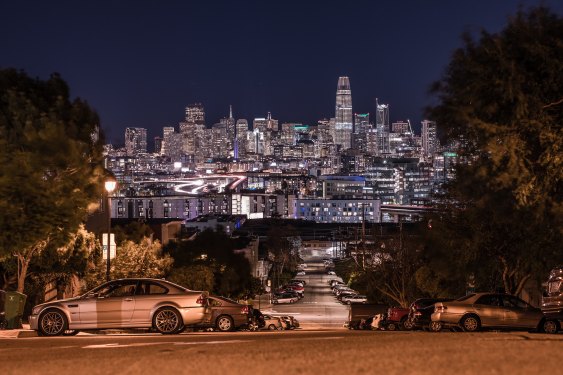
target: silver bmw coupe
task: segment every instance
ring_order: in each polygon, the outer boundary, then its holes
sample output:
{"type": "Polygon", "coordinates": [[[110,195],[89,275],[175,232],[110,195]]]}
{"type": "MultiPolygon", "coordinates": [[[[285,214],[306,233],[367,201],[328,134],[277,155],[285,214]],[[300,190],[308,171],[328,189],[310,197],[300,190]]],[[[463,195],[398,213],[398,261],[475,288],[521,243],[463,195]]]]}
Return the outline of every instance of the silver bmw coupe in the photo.
{"type": "Polygon", "coordinates": [[[52,336],[74,334],[81,330],[128,328],[151,328],[163,334],[173,334],[182,331],[185,326],[197,325],[209,318],[211,311],[208,302],[208,292],[194,291],[164,280],[158,279],[138,278],[140,279],[120,279],[107,282],[78,297],[48,302],[35,306],[29,318],[31,329],[38,331],[39,335],[52,336]]]}

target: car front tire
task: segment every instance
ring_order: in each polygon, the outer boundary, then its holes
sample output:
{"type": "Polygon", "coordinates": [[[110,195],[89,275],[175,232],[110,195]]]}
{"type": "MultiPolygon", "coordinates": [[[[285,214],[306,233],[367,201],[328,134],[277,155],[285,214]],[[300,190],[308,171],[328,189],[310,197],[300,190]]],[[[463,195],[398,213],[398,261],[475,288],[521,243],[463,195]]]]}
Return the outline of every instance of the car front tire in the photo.
{"type": "Polygon", "coordinates": [[[460,323],[464,331],[469,332],[475,332],[479,330],[481,326],[481,324],[479,318],[475,315],[468,315],[463,318],[460,323]]]}
{"type": "Polygon", "coordinates": [[[179,313],[175,308],[165,307],[158,310],[155,314],[153,318],[153,326],[156,331],[162,334],[174,334],[179,332],[183,328],[182,319],[179,313]]]}
{"type": "Polygon", "coordinates": [[[66,330],[68,326],[68,322],[65,314],[59,310],[55,309],[51,309],[42,313],[39,319],[38,329],[40,335],[45,336],[56,336],[63,335],[66,330]]]}
{"type": "Polygon", "coordinates": [[[560,329],[559,322],[554,320],[546,320],[543,324],[543,332],[550,334],[556,334],[560,329]]]}

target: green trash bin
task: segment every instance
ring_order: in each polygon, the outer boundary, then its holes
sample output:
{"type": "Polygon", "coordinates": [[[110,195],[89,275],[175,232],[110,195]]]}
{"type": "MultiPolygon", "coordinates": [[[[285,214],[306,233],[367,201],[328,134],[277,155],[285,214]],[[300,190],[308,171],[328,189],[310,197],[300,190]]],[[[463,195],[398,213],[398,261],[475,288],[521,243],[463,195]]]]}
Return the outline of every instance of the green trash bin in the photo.
{"type": "Polygon", "coordinates": [[[24,294],[17,292],[6,292],[5,297],[5,303],[4,307],[5,313],[5,323],[6,329],[15,329],[22,328],[22,317],[24,310],[25,303],[27,296],[24,294]]]}

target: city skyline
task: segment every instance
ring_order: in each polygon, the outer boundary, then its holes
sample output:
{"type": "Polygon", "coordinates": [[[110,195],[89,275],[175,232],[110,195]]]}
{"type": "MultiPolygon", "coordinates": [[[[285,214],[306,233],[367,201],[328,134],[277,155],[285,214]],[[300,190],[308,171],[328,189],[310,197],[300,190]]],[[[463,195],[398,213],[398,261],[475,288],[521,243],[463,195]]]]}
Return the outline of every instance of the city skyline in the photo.
{"type": "Polygon", "coordinates": [[[43,79],[53,72],[59,72],[69,85],[72,97],[80,97],[88,101],[101,117],[101,125],[111,143],[122,144],[126,127],[147,128],[149,145],[156,136],[162,136],[162,127],[179,125],[189,104],[203,103],[208,127],[229,116],[230,104],[235,119],[246,118],[250,124],[255,117],[266,117],[268,112],[281,123],[288,122],[315,124],[318,119],[335,117],[334,103],[335,87],[340,76],[349,76],[354,94],[353,113],[368,113],[376,120],[377,103],[388,105],[389,122],[410,120],[417,131],[424,117],[423,108],[433,102],[427,91],[431,83],[439,79],[453,51],[461,45],[461,34],[465,31],[475,35],[482,29],[498,32],[519,8],[544,4],[557,13],[563,12],[563,5],[554,1],[527,0],[519,2],[496,2],[480,1],[464,4],[437,1],[421,4],[409,1],[398,4],[357,1],[344,6],[336,2],[327,2],[321,7],[314,3],[285,2],[281,4],[215,2],[211,4],[172,2],[165,6],[127,2],[78,5],[65,1],[49,4],[33,1],[4,4],[0,17],[0,31],[4,39],[0,67],[15,67],[43,79]]]}

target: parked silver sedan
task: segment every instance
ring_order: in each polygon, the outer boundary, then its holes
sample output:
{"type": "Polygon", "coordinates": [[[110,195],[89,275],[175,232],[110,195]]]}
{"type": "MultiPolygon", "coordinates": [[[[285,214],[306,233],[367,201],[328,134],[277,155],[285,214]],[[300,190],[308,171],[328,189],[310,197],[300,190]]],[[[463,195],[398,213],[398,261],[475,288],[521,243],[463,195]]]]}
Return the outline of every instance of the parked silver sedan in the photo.
{"type": "Polygon", "coordinates": [[[456,300],[448,302],[439,302],[434,305],[434,312],[431,317],[433,322],[446,326],[460,326],[463,330],[471,332],[477,331],[483,327],[487,327],[503,329],[528,330],[543,330],[545,319],[540,309],[533,307],[515,296],[506,294],[490,293],[473,293],[456,300]]]}
{"type": "Polygon", "coordinates": [[[98,329],[123,328],[152,328],[163,334],[171,334],[180,332],[185,326],[196,325],[209,318],[211,310],[208,306],[208,292],[194,291],[164,280],[143,278],[144,279],[123,279],[115,280],[105,283],[78,297],[48,302],[35,306],[29,318],[31,329],[37,330],[40,335],[49,336],[61,335],[72,331],[98,329]]]}

